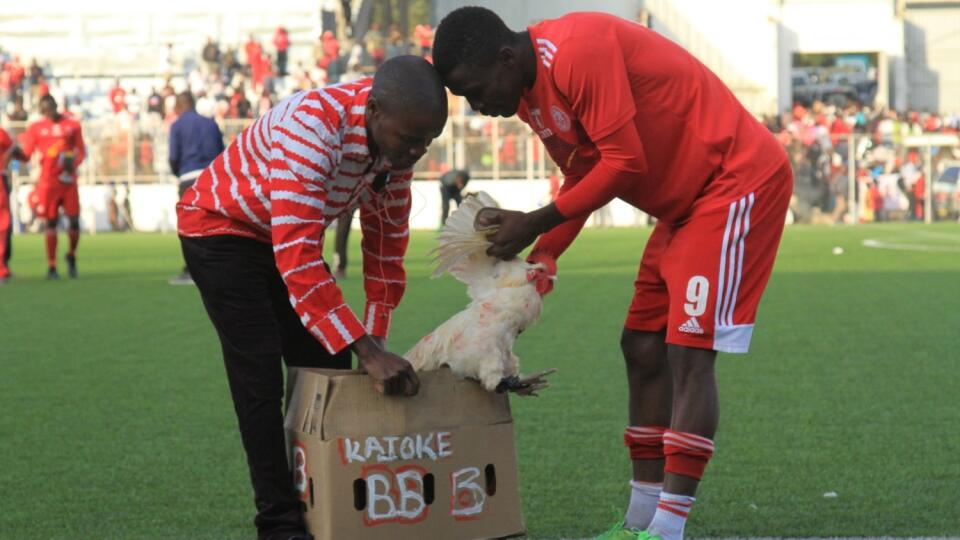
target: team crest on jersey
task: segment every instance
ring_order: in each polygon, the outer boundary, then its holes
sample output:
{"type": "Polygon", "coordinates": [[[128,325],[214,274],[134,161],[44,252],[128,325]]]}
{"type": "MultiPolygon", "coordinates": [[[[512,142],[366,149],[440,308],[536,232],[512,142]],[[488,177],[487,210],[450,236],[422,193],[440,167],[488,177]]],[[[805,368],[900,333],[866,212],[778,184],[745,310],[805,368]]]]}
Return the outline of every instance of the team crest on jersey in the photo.
{"type": "Polygon", "coordinates": [[[571,124],[569,116],[556,105],[551,105],[551,115],[554,123],[559,130],[564,132],[569,131],[571,124]]]}

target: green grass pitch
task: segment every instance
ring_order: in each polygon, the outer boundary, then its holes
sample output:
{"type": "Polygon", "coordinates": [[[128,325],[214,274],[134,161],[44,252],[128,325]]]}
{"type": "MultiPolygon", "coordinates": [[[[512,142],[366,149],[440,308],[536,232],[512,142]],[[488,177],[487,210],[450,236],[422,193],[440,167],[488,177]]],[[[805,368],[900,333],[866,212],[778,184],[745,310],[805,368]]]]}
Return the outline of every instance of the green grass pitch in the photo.
{"type": "MultiPolygon", "coordinates": [[[[818,228],[798,226],[787,229],[774,275],[763,300],[750,355],[720,355],[721,419],[715,454],[687,527],[688,536],[960,536],[960,332],[960,228],[956,224],[818,228]],[[874,239],[893,249],[867,249],[864,239],[874,239]]],[[[194,288],[166,285],[181,264],[176,237],[167,234],[84,235],[79,252],[81,279],[45,283],[42,236],[16,237],[13,281],[0,289],[0,538],[109,539],[252,539],[252,496],[215,336],[194,288]]],[[[561,262],[557,289],[547,300],[542,321],[519,338],[517,351],[525,371],[557,366],[553,387],[538,399],[513,399],[525,518],[531,538],[587,537],[606,529],[627,505],[629,464],[623,442],[626,387],[618,339],[636,268],[649,229],[585,231],[561,262]]],[[[395,317],[390,347],[399,352],[466,304],[465,288],[449,277],[430,281],[427,257],[434,235],[417,232],[410,247],[408,294],[395,317]]],[[[357,265],[343,287],[353,306],[363,306],[357,265]]],[[[354,262],[359,262],[358,233],[351,238],[354,262]]]]}

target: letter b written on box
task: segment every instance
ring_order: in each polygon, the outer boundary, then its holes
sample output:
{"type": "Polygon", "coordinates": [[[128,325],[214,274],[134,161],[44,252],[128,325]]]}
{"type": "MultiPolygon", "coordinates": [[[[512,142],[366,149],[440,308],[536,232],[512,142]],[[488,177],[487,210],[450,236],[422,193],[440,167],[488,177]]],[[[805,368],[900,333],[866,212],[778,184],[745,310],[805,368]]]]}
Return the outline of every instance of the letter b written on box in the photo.
{"type": "Polygon", "coordinates": [[[366,487],[366,506],[364,510],[363,521],[366,526],[373,526],[389,523],[411,524],[421,522],[427,517],[432,496],[432,475],[428,475],[424,468],[414,465],[408,465],[392,470],[387,465],[372,465],[362,469],[366,487]]]}
{"type": "Polygon", "coordinates": [[[294,442],[292,446],[292,457],[293,479],[295,489],[300,499],[305,501],[309,499],[308,486],[307,455],[306,449],[300,442],[294,442]]]}
{"type": "Polygon", "coordinates": [[[480,469],[476,467],[468,467],[451,473],[451,505],[450,514],[457,520],[471,520],[480,518],[486,501],[486,493],[484,489],[478,482],[480,478],[480,469]]]}

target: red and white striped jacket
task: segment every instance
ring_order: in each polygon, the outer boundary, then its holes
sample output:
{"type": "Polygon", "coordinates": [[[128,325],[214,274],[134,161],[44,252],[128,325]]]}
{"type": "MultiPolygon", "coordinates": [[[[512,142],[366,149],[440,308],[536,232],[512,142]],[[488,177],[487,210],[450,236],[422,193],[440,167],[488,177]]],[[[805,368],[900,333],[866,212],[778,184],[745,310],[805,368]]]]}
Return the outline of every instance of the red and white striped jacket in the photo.
{"type": "Polygon", "coordinates": [[[409,239],[408,221],[411,205],[410,184],[413,171],[391,172],[369,154],[365,121],[365,108],[373,79],[366,80],[303,91],[286,98],[244,130],[183,195],[177,207],[179,234],[187,237],[229,235],[249,237],[272,244],[277,266],[290,294],[290,301],[304,325],[333,354],[365,334],[386,337],[392,311],[403,296],[406,280],[402,263],[409,239]],[[325,227],[346,210],[360,206],[364,283],[367,301],[363,322],[350,310],[321,257],[325,227]]]}

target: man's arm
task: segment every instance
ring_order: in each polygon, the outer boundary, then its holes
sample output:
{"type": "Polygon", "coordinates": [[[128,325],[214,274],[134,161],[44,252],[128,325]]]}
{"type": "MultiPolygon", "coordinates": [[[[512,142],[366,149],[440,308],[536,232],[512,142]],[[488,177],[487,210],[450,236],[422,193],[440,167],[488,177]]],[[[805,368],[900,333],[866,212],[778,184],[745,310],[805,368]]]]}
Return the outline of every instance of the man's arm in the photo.
{"type": "Polygon", "coordinates": [[[180,176],[180,139],[179,130],[175,122],[175,124],[171,126],[169,140],[169,149],[168,160],[172,174],[178,177],[180,176]]]}
{"type": "Polygon", "coordinates": [[[409,218],[411,206],[411,188],[412,170],[390,178],[380,193],[363,202],[360,211],[363,236],[362,241],[364,284],[367,300],[364,323],[367,333],[385,339],[388,333],[392,312],[399,303],[404,293],[406,281],[403,261],[409,241],[409,218]]]}
{"type": "Polygon", "coordinates": [[[19,147],[21,152],[24,157],[23,161],[28,161],[36,148],[36,139],[33,127],[33,125],[31,125],[22,133],[18,136],[19,147]]]}
{"type": "MultiPolygon", "coordinates": [[[[529,262],[538,262],[544,257],[556,260],[562,255],[579,234],[588,218],[589,214],[569,219],[554,227],[539,237],[528,258],[529,262]]],[[[567,177],[558,191],[558,198],[568,192],[579,183],[580,178],[574,177],[567,177]]]]}

